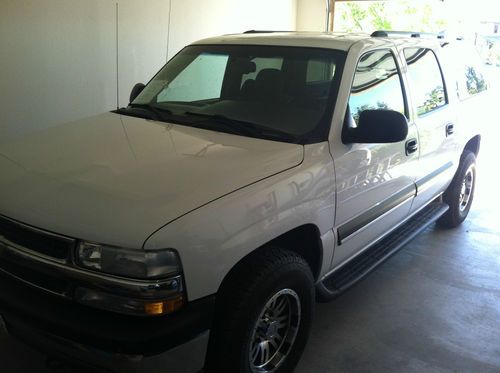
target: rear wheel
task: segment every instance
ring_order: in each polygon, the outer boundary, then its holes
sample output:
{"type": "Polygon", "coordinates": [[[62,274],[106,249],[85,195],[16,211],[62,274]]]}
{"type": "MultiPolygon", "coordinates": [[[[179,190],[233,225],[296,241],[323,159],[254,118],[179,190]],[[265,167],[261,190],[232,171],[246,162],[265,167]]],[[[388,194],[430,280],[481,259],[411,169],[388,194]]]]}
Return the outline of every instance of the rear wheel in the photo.
{"type": "Polygon", "coordinates": [[[214,326],[211,335],[207,367],[208,372],[291,372],[298,362],[307,340],[311,323],[314,304],[314,288],[312,274],[308,265],[302,257],[290,251],[277,248],[268,248],[254,254],[234,269],[219,291],[217,302],[214,326]]]}
{"type": "Polygon", "coordinates": [[[476,181],[476,162],[474,153],[466,150],[462,155],[458,169],[450,185],[443,195],[443,201],[447,203],[451,208],[437,221],[438,225],[447,228],[452,228],[456,227],[462,223],[468,215],[473,199],[476,181]]]}

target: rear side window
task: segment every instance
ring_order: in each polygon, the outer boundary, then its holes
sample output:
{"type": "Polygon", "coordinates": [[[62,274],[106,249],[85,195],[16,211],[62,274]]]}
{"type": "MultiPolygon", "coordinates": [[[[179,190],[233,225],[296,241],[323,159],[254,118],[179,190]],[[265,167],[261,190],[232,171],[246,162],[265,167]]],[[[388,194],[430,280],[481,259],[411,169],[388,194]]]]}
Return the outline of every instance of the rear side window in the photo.
{"type": "Polygon", "coordinates": [[[464,45],[461,42],[445,44],[442,49],[444,58],[446,58],[446,68],[453,72],[456,83],[457,94],[460,100],[463,100],[476,95],[488,89],[488,84],[483,73],[483,64],[475,48],[470,46],[464,45]]]}
{"type": "Polygon", "coordinates": [[[389,50],[377,50],[363,55],[358,63],[354,78],[349,101],[349,109],[355,124],[358,124],[360,113],[365,110],[369,110],[388,109],[405,113],[405,103],[400,76],[393,53],[389,50]]]}
{"type": "Polygon", "coordinates": [[[411,88],[412,96],[417,108],[417,115],[421,116],[446,105],[447,101],[444,88],[444,83],[441,71],[436,57],[432,50],[423,48],[408,48],[404,50],[404,54],[408,67],[408,72],[411,88]]]}
{"type": "Polygon", "coordinates": [[[467,98],[474,95],[484,91],[488,88],[484,77],[477,65],[473,63],[467,63],[464,68],[459,80],[459,95],[461,99],[467,98]]]}

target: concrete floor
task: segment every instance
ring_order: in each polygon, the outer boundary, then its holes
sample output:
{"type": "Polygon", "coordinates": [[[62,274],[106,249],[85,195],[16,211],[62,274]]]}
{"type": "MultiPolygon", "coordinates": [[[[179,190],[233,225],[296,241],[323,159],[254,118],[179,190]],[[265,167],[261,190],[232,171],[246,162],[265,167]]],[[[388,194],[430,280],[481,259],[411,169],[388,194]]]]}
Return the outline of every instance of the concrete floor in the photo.
{"type": "MultiPolygon", "coordinates": [[[[479,182],[473,207],[467,221],[459,228],[448,231],[431,227],[352,289],[328,304],[318,304],[310,340],[296,373],[347,372],[500,372],[500,228],[498,224],[500,205],[498,196],[497,155],[497,133],[493,132],[484,137],[479,163],[479,182]]],[[[54,372],[45,367],[45,357],[0,332],[0,368],[2,372],[54,372]]],[[[73,367],[62,367],[58,372],[76,372],[73,367]]]]}

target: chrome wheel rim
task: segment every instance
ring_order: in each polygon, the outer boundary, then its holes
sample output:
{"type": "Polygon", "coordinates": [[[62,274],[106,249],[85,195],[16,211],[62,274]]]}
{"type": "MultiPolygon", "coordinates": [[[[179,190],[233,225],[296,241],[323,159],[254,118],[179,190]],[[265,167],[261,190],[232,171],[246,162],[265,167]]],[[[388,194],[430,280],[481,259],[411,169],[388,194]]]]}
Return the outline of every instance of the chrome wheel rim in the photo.
{"type": "Polygon", "coordinates": [[[473,164],[467,170],[464,178],[462,182],[459,198],[459,209],[462,213],[468,207],[472,198],[473,189],[474,183],[474,179],[473,164]]]}
{"type": "Polygon", "coordinates": [[[300,324],[301,310],[300,300],[296,292],[290,289],[283,289],[274,294],[266,303],[260,313],[254,326],[249,349],[249,361],[252,372],[273,372],[283,363],[290,352],[295,341],[300,324]]]}

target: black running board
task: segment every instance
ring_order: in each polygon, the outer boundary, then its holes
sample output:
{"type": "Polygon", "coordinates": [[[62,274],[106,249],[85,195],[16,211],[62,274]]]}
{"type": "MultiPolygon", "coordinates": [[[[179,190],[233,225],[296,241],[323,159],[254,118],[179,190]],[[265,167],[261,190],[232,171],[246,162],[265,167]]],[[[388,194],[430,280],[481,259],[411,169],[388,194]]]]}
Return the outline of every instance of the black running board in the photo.
{"type": "Polygon", "coordinates": [[[439,202],[432,203],[390,234],[379,241],[339,269],[321,281],[316,286],[317,290],[318,300],[323,301],[327,301],[337,296],[358,282],[378,266],[398,251],[426,228],[433,223],[449,209],[449,205],[439,202]]]}

